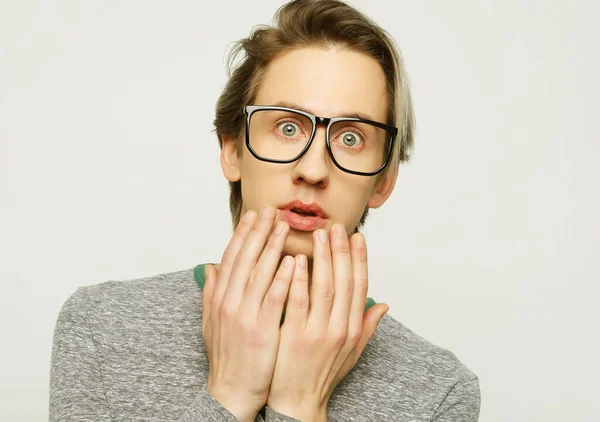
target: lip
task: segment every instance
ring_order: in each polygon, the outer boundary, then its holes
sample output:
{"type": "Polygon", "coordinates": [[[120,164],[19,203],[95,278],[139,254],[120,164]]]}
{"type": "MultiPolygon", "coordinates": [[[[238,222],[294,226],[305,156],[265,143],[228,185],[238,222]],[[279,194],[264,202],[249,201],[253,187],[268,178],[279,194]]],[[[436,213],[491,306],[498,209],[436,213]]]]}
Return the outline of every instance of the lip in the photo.
{"type": "Polygon", "coordinates": [[[279,209],[284,210],[288,210],[290,211],[294,209],[300,210],[300,211],[313,213],[317,216],[325,219],[329,217],[322,208],[316,203],[306,203],[299,200],[295,199],[286,204],[279,207],[279,209]]]}
{"type": "Polygon", "coordinates": [[[313,231],[319,228],[326,226],[328,216],[318,204],[314,203],[305,203],[298,200],[294,200],[280,207],[279,208],[280,217],[289,224],[290,228],[299,231],[313,231]],[[312,213],[316,215],[302,215],[294,212],[291,210],[296,210],[312,213]]]}

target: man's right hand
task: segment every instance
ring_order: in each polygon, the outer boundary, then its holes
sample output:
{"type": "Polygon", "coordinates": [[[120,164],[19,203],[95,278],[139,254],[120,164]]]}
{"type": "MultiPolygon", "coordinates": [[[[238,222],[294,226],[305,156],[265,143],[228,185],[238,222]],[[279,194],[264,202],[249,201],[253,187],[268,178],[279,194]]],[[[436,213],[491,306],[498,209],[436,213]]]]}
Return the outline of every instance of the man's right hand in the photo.
{"type": "Polygon", "coordinates": [[[234,234],[225,251],[219,269],[210,266],[206,266],[206,282],[203,290],[202,319],[202,332],[209,358],[209,372],[207,388],[211,395],[240,421],[254,421],[256,415],[266,403],[274,370],[280,337],[280,321],[295,267],[295,260],[288,255],[279,266],[289,228],[288,224],[280,220],[269,237],[275,218],[275,208],[265,207],[258,218],[253,211],[247,212],[236,228],[234,234]]]}

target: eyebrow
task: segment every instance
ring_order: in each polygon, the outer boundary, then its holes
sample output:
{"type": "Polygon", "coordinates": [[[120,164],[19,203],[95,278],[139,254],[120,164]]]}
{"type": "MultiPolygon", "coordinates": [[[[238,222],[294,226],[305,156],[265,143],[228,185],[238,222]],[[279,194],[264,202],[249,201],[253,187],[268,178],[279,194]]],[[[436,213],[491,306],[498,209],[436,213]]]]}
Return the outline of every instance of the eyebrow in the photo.
{"type": "MultiPolygon", "coordinates": [[[[273,104],[275,106],[284,107],[306,112],[315,115],[317,114],[313,111],[307,108],[297,104],[289,102],[280,101],[273,104]]],[[[330,117],[348,117],[359,118],[359,119],[375,121],[373,117],[369,115],[364,113],[352,112],[344,112],[336,116],[327,116],[330,117]]],[[[325,117],[324,115],[319,117],[325,117]]]]}

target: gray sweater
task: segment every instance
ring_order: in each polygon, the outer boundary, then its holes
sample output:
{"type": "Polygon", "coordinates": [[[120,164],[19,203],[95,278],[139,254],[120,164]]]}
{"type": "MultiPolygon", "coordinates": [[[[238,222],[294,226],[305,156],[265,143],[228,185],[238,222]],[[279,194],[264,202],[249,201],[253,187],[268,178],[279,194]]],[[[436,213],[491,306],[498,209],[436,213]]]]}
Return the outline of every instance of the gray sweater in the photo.
{"type": "MultiPolygon", "coordinates": [[[[192,269],[130,281],[112,281],[80,288],[66,301],[59,314],[53,340],[50,386],[49,421],[236,421],[235,417],[216,401],[206,389],[209,361],[201,333],[202,291],[192,269]]],[[[477,421],[479,412],[480,398],[478,379],[453,354],[422,339],[390,316],[386,314],[354,368],[336,388],[328,404],[329,421],[477,421]]],[[[296,421],[265,406],[256,421],[296,421]]]]}

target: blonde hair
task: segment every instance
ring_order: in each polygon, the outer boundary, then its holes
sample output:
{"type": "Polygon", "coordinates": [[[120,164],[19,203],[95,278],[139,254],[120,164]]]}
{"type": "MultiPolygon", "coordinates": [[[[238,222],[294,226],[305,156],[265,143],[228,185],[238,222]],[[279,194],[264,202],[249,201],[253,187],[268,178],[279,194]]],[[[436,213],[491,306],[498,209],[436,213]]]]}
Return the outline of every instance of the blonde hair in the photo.
{"type": "MultiPolygon", "coordinates": [[[[409,160],[414,140],[415,120],[407,75],[401,54],[391,36],[366,16],[349,5],[337,0],[293,0],[281,7],[276,13],[273,26],[260,26],[255,28],[249,37],[238,41],[230,53],[228,63],[228,81],[217,102],[214,124],[220,147],[223,146],[222,136],[229,136],[236,139],[238,155],[242,150],[241,145],[245,122],[243,107],[253,102],[267,67],[276,56],[292,49],[307,46],[340,47],[364,53],[378,61],[384,70],[388,94],[388,123],[399,128],[391,159],[384,171],[377,176],[381,178],[393,173],[400,164],[409,160]]],[[[242,207],[241,181],[230,183],[230,208],[233,226],[238,226],[242,207]]],[[[367,206],[356,228],[363,226],[368,214],[367,206]]]]}

